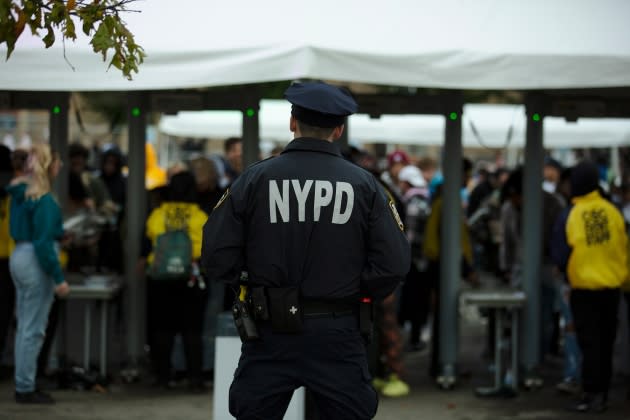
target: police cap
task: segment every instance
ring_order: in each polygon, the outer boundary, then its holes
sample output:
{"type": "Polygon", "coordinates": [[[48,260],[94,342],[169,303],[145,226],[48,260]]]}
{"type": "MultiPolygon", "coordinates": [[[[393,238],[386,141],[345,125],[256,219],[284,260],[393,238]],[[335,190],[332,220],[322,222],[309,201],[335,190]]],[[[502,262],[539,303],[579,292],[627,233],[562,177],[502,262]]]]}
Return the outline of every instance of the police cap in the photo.
{"type": "Polygon", "coordinates": [[[311,126],[327,128],[343,125],[345,117],[357,112],[358,106],[351,94],[347,89],[334,86],[321,82],[306,82],[304,83],[294,83],[285,91],[284,96],[292,105],[292,115],[298,120],[311,126]]]}

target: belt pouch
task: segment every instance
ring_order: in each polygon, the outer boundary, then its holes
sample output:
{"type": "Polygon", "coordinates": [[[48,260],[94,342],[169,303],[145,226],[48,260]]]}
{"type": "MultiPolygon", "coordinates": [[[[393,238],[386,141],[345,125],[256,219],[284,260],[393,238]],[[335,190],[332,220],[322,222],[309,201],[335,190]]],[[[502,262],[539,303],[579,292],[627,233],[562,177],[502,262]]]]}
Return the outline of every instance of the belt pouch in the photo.
{"type": "Polygon", "coordinates": [[[269,320],[269,309],[264,287],[253,287],[251,291],[251,298],[254,316],[256,320],[263,321],[269,320]]]}
{"type": "Polygon", "coordinates": [[[271,319],[272,327],[273,332],[280,333],[298,333],[303,331],[303,313],[299,298],[299,289],[296,287],[287,287],[285,288],[268,288],[267,292],[269,300],[269,311],[271,319]]]}

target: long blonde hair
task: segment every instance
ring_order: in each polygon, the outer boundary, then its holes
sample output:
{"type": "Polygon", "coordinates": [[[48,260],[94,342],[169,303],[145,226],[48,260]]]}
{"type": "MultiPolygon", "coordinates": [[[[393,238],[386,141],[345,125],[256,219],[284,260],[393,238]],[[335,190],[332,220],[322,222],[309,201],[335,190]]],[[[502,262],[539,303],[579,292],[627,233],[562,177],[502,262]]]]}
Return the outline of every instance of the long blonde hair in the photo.
{"type": "Polygon", "coordinates": [[[37,200],[51,191],[51,184],[50,169],[55,161],[53,154],[49,145],[45,144],[39,144],[32,146],[26,164],[28,176],[28,186],[26,192],[26,198],[37,200]]]}

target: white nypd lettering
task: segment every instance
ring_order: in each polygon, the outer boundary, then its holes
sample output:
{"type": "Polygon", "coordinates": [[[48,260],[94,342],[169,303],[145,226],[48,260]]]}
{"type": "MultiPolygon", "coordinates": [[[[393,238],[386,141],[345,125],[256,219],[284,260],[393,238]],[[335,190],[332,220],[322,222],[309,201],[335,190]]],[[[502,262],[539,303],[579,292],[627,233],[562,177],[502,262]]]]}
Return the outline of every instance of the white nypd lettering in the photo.
{"type": "Polygon", "coordinates": [[[279,212],[283,222],[289,222],[290,215],[289,198],[289,180],[282,180],[282,193],[281,195],[276,180],[270,180],[269,185],[269,199],[270,219],[271,223],[277,223],[276,208],[279,212]]]}
{"type": "Polygon", "coordinates": [[[320,218],[321,208],[327,206],[331,203],[333,194],[333,187],[331,182],[327,181],[321,181],[319,180],[315,182],[314,212],[314,221],[318,222],[320,218]]]}
{"type": "Polygon", "coordinates": [[[296,198],[298,202],[298,218],[299,222],[306,222],[306,209],[305,207],[309,192],[313,183],[313,180],[307,180],[305,183],[304,188],[300,188],[300,181],[295,179],[291,181],[295,194],[296,198]]]}
{"type": "Polygon", "coordinates": [[[322,180],[307,180],[302,183],[296,179],[291,180],[282,180],[282,189],[279,185],[280,180],[269,180],[269,205],[270,223],[278,223],[278,212],[282,223],[287,223],[291,221],[290,201],[294,196],[297,203],[297,216],[298,222],[305,222],[312,215],[312,221],[319,222],[323,208],[330,206],[334,199],[331,223],[336,224],[345,224],[350,220],[354,206],[354,190],[351,184],[346,182],[336,182],[334,186],[330,181],[322,180]],[[308,199],[312,193],[313,198],[312,202],[313,208],[312,213],[306,208],[308,199]],[[289,190],[293,189],[293,195],[289,190]]]}
{"type": "Polygon", "coordinates": [[[348,222],[352,213],[354,202],[354,191],[351,184],[344,182],[337,182],[336,185],[335,197],[332,221],[335,224],[344,224],[348,222]],[[341,207],[344,195],[347,197],[347,204],[344,212],[341,211],[341,207]]]}

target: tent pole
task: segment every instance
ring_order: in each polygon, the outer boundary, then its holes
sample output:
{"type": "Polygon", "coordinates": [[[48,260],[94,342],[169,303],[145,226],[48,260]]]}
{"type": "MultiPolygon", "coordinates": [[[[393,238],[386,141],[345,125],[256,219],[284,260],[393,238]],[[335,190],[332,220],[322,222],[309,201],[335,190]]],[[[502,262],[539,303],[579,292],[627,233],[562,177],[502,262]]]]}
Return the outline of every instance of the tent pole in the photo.
{"type": "Polygon", "coordinates": [[[69,93],[67,92],[50,93],[50,104],[48,108],[49,114],[50,139],[49,140],[52,150],[58,152],[64,164],[54,182],[53,187],[57,198],[61,204],[62,209],[65,209],[68,203],[68,179],[69,175],[68,146],[69,93]]]}
{"type": "Polygon", "coordinates": [[[444,174],[442,215],[441,219],[440,282],[440,316],[441,320],[438,333],[440,338],[439,357],[442,378],[445,382],[443,386],[450,387],[455,379],[455,366],[457,359],[458,332],[457,317],[458,309],[458,289],[461,276],[461,235],[462,211],[460,193],[462,182],[462,125],[461,121],[463,105],[461,99],[450,102],[445,114],[446,119],[445,128],[445,143],[442,166],[444,174]]]}
{"type": "Polygon", "coordinates": [[[243,168],[245,168],[261,159],[259,142],[260,138],[259,127],[259,100],[257,99],[254,104],[247,107],[242,112],[243,116],[242,121],[243,157],[243,168]]]}
{"type": "Polygon", "coordinates": [[[522,220],[523,242],[523,256],[522,285],[527,298],[524,311],[521,341],[523,348],[521,352],[522,357],[521,364],[525,371],[526,377],[532,375],[532,370],[541,362],[541,276],[542,252],[543,192],[542,188],[544,152],[543,141],[543,98],[538,95],[530,95],[526,102],[526,116],[527,120],[524,177],[523,184],[523,203],[522,220]]]}
{"type": "Polygon", "coordinates": [[[145,106],[145,95],[141,92],[128,92],[127,113],[129,138],[128,143],[128,161],[129,171],[127,187],[127,224],[125,277],[126,278],[128,326],[127,333],[127,347],[130,366],[137,367],[144,343],[145,332],[145,293],[146,285],[145,280],[137,275],[136,266],[141,254],[141,240],[146,217],[145,166],[145,140],[147,121],[147,110],[145,106]]]}

